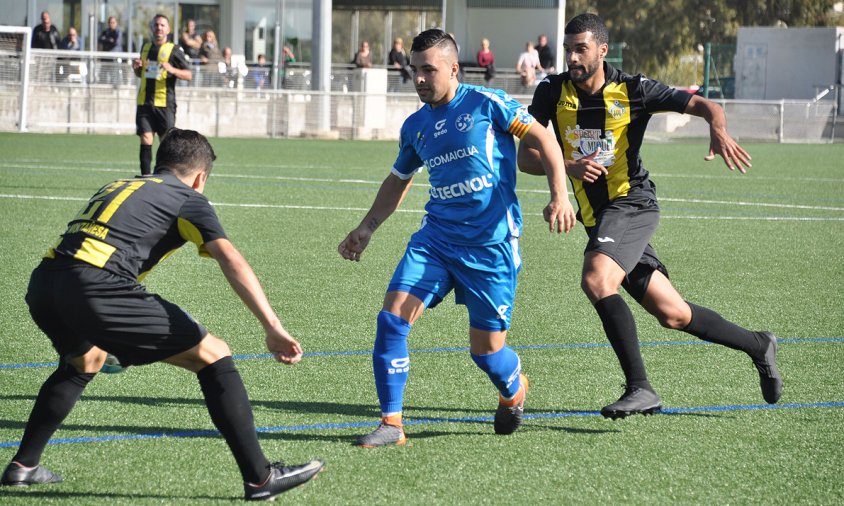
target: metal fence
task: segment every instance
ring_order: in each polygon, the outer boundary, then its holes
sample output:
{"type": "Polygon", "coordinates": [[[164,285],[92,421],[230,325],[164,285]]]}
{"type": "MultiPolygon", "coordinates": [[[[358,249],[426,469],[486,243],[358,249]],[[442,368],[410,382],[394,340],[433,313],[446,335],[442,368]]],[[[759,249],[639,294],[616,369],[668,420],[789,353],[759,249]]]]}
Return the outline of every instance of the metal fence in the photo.
{"type": "MultiPolygon", "coordinates": [[[[421,106],[411,82],[403,82],[399,72],[387,72],[387,93],[365,93],[360,91],[358,70],[346,65],[332,66],[330,93],[310,92],[310,68],[302,64],[289,66],[280,80],[281,89],[273,90],[268,79],[259,89],[248,65],[227,77],[208,65],[194,68],[194,81],[181,83],[177,89],[177,125],[213,136],[238,137],[300,137],[315,136],[348,139],[397,139],[404,119],[421,106]]],[[[131,60],[137,54],[33,50],[21,51],[11,38],[5,41],[0,33],[0,130],[15,131],[134,134],[137,80],[131,68],[131,60]],[[25,58],[29,61],[27,77],[22,64],[25,58]]],[[[739,139],[776,142],[827,143],[844,137],[844,129],[836,127],[835,93],[813,101],[772,101],[718,100],[728,115],[730,132],[739,139]]],[[[661,114],[652,118],[648,133],[650,137],[668,140],[708,136],[708,127],[703,120],[685,115],[661,114]]],[[[491,81],[485,81],[482,70],[467,68],[462,78],[463,82],[502,88],[522,103],[529,104],[534,88],[523,86],[516,72],[499,71],[491,81]]]]}

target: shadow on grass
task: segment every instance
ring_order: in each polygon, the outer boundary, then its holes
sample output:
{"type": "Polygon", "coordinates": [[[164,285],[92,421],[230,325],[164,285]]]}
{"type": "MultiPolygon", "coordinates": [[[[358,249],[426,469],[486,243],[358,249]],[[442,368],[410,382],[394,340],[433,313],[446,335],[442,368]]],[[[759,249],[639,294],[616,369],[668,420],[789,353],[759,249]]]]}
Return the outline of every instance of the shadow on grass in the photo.
{"type": "MultiPolygon", "coordinates": [[[[167,505],[189,500],[241,500],[243,497],[225,496],[206,496],[198,495],[194,496],[182,495],[152,494],[141,494],[106,492],[79,492],[52,490],[41,488],[34,489],[24,488],[3,487],[0,495],[8,497],[16,497],[45,500],[52,499],[98,499],[103,501],[125,499],[133,500],[148,499],[155,499],[167,505]]],[[[62,485],[49,485],[49,487],[60,486],[62,485]]]]}

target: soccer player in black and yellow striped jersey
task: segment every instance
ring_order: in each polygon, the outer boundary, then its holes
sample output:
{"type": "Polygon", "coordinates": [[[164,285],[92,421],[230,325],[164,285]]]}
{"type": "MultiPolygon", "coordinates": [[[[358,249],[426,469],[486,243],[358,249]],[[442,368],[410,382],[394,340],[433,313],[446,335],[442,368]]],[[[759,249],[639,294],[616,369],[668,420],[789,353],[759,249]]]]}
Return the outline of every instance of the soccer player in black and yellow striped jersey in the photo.
{"type": "Polygon", "coordinates": [[[302,360],[302,346],[284,329],[247,261],[228,239],[209,201],[202,195],[216,155],[205,137],[195,131],[172,129],[163,138],[156,157],[156,172],[152,175],[114,181],[101,188],[69,223],[68,227],[32,274],[26,297],[31,317],[51,341],[59,356],[59,366],[41,387],[17,452],[0,479],[0,485],[21,486],[60,482],[63,478],[38,464],[47,443],[106,360],[107,352],[117,357],[122,366],[138,366],[161,361],[196,373],[211,419],[228,444],[243,477],[245,499],[268,499],[310,479],[324,467],[318,458],[302,465],[288,466],[270,463],[259,446],[249,399],[226,342],[213,335],[177,305],[147,291],[139,282],[149,270],[187,242],[195,243],[200,255],[214,257],[235,292],[264,328],[266,346],[277,361],[292,365],[302,360]]]}
{"type": "MultiPolygon", "coordinates": [[[[683,331],[705,340],[743,351],[750,356],[759,374],[763,398],[770,403],[778,402],[782,390],[782,381],[776,366],[776,336],[770,332],[753,332],[728,321],[714,311],[685,301],[669,281],[667,270],[649,243],[658,225],[659,213],[655,190],[638,154],[651,114],[670,111],[702,117],[710,125],[710,150],[706,160],[721,156],[729,168],[745,173],[752,157],[727,133],[725,113],[717,104],[638,75],[632,76],[615,69],[604,61],[608,48],[608,33],[604,22],[595,14],[582,14],[573,18],[565,27],[564,46],[568,71],[545,79],[537,86],[529,111],[540,124],[553,123],[578,205],[578,220],[584,224],[589,239],[585,251],[581,286],[596,310],[625,375],[625,390],[620,399],[600,410],[604,416],[615,419],[636,413],[651,413],[661,409],[661,400],[649,383],[641,355],[633,313],[618,292],[621,286],[665,327],[683,331]]],[[[520,145],[518,158],[520,171],[544,175],[536,150],[520,145]]]]}
{"type": "Polygon", "coordinates": [[[136,121],[136,132],[140,139],[140,170],[142,175],[150,173],[154,135],[158,134],[160,139],[169,129],[174,127],[176,111],[175,86],[177,79],[192,81],[192,74],[189,63],[181,47],[169,41],[170,27],[168,18],[162,14],[156,14],[150,24],[152,41],[144,44],[140,52],[140,58],[133,60],[133,71],[140,80],[137,102],[136,121]]]}

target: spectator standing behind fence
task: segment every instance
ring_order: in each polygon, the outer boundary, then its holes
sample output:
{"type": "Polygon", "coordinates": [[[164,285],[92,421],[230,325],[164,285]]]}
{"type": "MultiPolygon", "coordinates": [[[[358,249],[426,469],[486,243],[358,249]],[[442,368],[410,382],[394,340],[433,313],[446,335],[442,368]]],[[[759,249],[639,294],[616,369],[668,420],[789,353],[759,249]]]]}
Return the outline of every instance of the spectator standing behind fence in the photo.
{"type": "Polygon", "coordinates": [[[251,69],[250,73],[252,76],[256,90],[261,91],[267,86],[267,80],[269,76],[270,68],[266,62],[265,54],[259,54],[257,58],[257,64],[251,69]]]}
{"type": "Polygon", "coordinates": [[[365,40],[360,43],[359,50],[355,55],[352,62],[356,67],[361,68],[368,68],[372,67],[371,53],[368,41],[365,40]]]}
{"type": "Polygon", "coordinates": [[[224,87],[233,88],[237,87],[238,80],[240,76],[247,76],[248,70],[242,60],[239,64],[235,65],[232,60],[232,51],[230,47],[225,47],[223,50],[223,59],[218,65],[218,69],[223,78],[224,87]]]}
{"type": "Polygon", "coordinates": [[[495,57],[493,52],[490,48],[490,42],[488,38],[483,38],[481,44],[481,49],[477,52],[476,61],[478,66],[485,69],[484,79],[487,83],[493,78],[495,73],[494,62],[495,57]]]}
{"type": "Polygon", "coordinates": [[[108,19],[108,28],[102,31],[98,39],[101,51],[112,52],[123,52],[122,39],[122,34],[115,16],[110,16],[108,19]]]}
{"type": "Polygon", "coordinates": [[[144,44],[140,52],[140,58],[134,60],[132,65],[135,75],[140,78],[136,116],[137,134],[140,138],[140,166],[141,174],[149,174],[152,156],[152,145],[156,132],[160,139],[171,128],[175,126],[176,103],[175,98],[175,87],[177,79],[192,81],[190,66],[182,48],[169,41],[170,27],[168,17],[157,13],[150,24],[152,32],[152,41],[144,44]]]}
{"type": "Polygon", "coordinates": [[[192,61],[200,58],[200,52],[203,42],[203,38],[196,31],[196,22],[192,19],[187,19],[185,30],[181,32],[180,41],[180,45],[185,53],[192,61]]]}
{"type": "MultiPolygon", "coordinates": [[[[552,48],[548,44],[548,39],[545,34],[541,34],[538,38],[538,45],[535,47],[539,58],[539,63],[543,70],[544,74],[555,74],[555,54],[552,48]]],[[[544,78],[544,75],[540,77],[540,79],[544,78]]]]}
{"type": "MultiPolygon", "coordinates": [[[[100,50],[108,52],[123,52],[122,38],[122,34],[115,16],[110,16],[107,21],[108,27],[102,31],[98,39],[100,50]]],[[[117,58],[109,62],[103,62],[99,67],[106,83],[113,84],[118,84],[122,82],[123,66],[123,58],[117,58]]]]}
{"type": "Polygon", "coordinates": [[[33,34],[31,44],[31,48],[44,49],[58,49],[60,43],[61,37],[57,28],[52,24],[49,12],[45,10],[41,14],[42,23],[33,28],[33,34]]]}
{"type": "Polygon", "coordinates": [[[539,61],[539,57],[537,51],[535,50],[532,42],[526,42],[526,50],[519,57],[516,67],[516,71],[520,74],[522,85],[527,86],[531,86],[535,84],[537,70],[542,71],[539,61]]]}
{"type": "Polygon", "coordinates": [[[283,50],[282,60],[283,60],[281,72],[282,86],[283,87],[284,82],[286,75],[288,65],[297,61],[295,55],[292,51],[290,47],[284,45],[283,50]]]}
{"type": "Polygon", "coordinates": [[[411,78],[411,72],[407,55],[403,47],[403,41],[401,37],[396,37],[393,42],[393,46],[388,56],[388,64],[391,68],[399,70],[402,84],[407,83],[411,78]]]}
{"type": "Polygon", "coordinates": [[[203,40],[199,52],[199,57],[203,63],[217,63],[223,59],[222,53],[214,31],[208,30],[204,33],[203,40]]]}
{"type": "Polygon", "coordinates": [[[80,51],[82,48],[79,40],[77,30],[72,25],[68,30],[68,34],[62,41],[60,45],[60,49],[67,50],[80,51]]]}

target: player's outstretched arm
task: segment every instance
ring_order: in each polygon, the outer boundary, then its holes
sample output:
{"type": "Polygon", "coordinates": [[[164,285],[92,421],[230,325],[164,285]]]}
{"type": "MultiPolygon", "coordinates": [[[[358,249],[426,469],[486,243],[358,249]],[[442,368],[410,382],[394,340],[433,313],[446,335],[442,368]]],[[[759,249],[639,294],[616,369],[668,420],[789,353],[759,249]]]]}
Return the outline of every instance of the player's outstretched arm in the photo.
{"type": "Polygon", "coordinates": [[[301,360],[303,352],[301,345],[285,330],[275,312],[270,305],[257,277],[251,267],[246,260],[228,239],[218,239],[204,244],[205,248],[218,263],[229,283],[247,307],[259,320],[266,334],[266,344],[268,349],[277,361],[287,364],[295,364],[301,360]]]}
{"type": "Polygon", "coordinates": [[[550,201],[544,210],[543,214],[551,232],[568,232],[575,226],[575,214],[568,197],[565,176],[565,163],[560,148],[547,129],[535,122],[522,138],[520,144],[520,149],[527,148],[537,151],[544,171],[547,177],[550,191],[550,201]]]}
{"type": "Polygon", "coordinates": [[[710,149],[708,155],[703,158],[707,161],[714,160],[716,155],[720,155],[730,170],[738,169],[741,173],[746,173],[746,169],[751,167],[751,156],[727,133],[727,125],[726,116],[722,108],[718,104],[694,94],[686,107],[685,113],[703,118],[710,126],[710,149]]]}
{"type": "Polygon", "coordinates": [[[347,260],[358,261],[369,242],[373,233],[398,208],[408,192],[411,185],[412,178],[404,180],[391,173],[387,177],[382,184],[370,209],[361,222],[359,226],[350,232],[338,247],[339,254],[347,260]]]}

